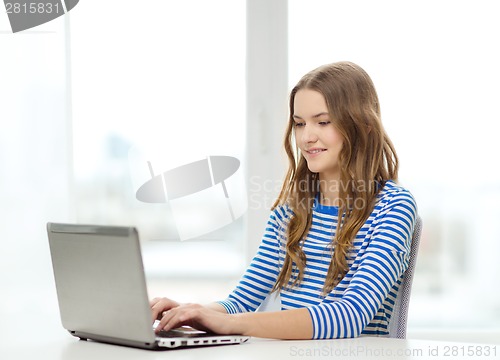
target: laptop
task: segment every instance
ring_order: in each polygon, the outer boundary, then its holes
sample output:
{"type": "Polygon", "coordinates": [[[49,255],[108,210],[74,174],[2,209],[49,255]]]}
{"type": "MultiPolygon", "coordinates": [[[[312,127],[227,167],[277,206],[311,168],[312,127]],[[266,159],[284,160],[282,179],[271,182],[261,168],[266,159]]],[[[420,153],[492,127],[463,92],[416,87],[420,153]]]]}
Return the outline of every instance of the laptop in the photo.
{"type": "Polygon", "coordinates": [[[62,326],[72,335],[84,340],[88,339],[102,342],[148,349],[164,349],[195,346],[231,344],[239,344],[247,341],[250,337],[239,335],[217,335],[183,327],[166,332],[155,334],[153,327],[138,232],[135,227],[129,227],[48,223],[47,229],[62,326]]]}

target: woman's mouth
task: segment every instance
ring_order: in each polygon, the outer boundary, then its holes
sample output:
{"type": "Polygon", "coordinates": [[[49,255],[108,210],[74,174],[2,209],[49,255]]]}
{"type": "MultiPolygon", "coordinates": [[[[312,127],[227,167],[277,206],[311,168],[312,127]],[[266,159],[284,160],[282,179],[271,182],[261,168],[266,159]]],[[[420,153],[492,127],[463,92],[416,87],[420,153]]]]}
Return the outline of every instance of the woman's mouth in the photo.
{"type": "Polygon", "coordinates": [[[319,154],[320,153],[324,151],[326,151],[326,149],[315,148],[313,149],[306,150],[307,153],[311,155],[319,154]]]}

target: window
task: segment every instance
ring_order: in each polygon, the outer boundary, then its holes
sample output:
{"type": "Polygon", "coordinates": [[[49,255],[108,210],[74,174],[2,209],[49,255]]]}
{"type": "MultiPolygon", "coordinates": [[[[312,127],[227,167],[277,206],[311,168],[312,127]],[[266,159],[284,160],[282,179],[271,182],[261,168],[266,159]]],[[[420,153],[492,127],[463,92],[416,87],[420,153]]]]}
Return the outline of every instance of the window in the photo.
{"type": "MultiPolygon", "coordinates": [[[[71,45],[73,100],[74,163],[77,219],[81,222],[136,225],[144,241],[145,262],[149,271],[186,275],[241,273],[243,262],[245,195],[243,179],[245,133],[245,2],[232,0],[204,1],[197,0],[168,2],[157,0],[142,2],[115,0],[94,6],[82,3],[71,15],[71,45]],[[153,203],[143,202],[136,196],[138,189],[156,176],[166,181],[160,174],[197,162],[215,172],[216,159],[233,159],[233,171],[212,187],[175,201],[153,203]],[[220,224],[209,224],[207,231],[194,231],[206,217],[214,213],[217,205],[230,210],[220,224]],[[186,216],[185,207],[191,208],[186,216]]],[[[199,175],[193,173],[185,181],[191,181],[199,175]]],[[[220,221],[220,211],[212,221],[220,221]]]]}

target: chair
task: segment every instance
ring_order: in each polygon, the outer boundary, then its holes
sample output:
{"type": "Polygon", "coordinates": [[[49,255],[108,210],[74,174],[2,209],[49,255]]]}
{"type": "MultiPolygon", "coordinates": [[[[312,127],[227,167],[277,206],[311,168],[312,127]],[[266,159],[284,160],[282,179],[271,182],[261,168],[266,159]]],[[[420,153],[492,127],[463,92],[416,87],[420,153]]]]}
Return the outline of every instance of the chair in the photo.
{"type": "Polygon", "coordinates": [[[422,221],[420,217],[417,217],[411,243],[409,263],[408,267],[403,276],[402,282],[399,288],[388,328],[390,338],[397,338],[404,339],[406,338],[407,324],[407,319],[413,276],[415,268],[419,245],[422,228],[422,221]]]}

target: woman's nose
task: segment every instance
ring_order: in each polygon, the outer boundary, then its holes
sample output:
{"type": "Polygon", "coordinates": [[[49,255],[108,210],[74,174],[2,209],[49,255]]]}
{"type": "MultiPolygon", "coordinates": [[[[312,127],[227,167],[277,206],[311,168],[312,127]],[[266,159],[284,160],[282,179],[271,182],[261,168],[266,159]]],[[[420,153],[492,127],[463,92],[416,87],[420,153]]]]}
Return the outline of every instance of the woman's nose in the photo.
{"type": "Polygon", "coordinates": [[[316,142],[318,138],[317,135],[312,126],[308,125],[310,126],[305,125],[307,126],[304,126],[302,134],[302,141],[305,143],[312,143],[316,142]]]}

